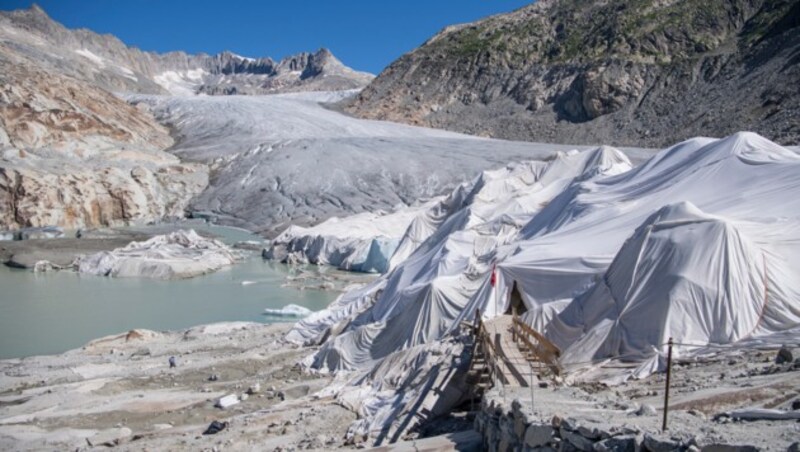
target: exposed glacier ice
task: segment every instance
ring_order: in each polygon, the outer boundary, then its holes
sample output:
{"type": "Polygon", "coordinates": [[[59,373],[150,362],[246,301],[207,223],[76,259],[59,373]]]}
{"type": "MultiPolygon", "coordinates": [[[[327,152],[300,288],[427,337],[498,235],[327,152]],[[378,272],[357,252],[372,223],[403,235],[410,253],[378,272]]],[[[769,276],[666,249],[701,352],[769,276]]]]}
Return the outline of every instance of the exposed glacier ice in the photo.
{"type": "Polygon", "coordinates": [[[75,265],[80,273],[102,276],[151,278],[164,280],[189,278],[213,272],[233,264],[241,257],[238,252],[219,241],[202,237],[193,230],[181,230],[169,234],[156,236],[143,242],[132,242],[126,246],[112,251],[105,251],[79,258],[75,265]]]}
{"type": "Polygon", "coordinates": [[[268,308],[264,309],[263,314],[267,316],[288,317],[305,317],[309,315],[313,312],[309,309],[295,304],[289,304],[280,309],[268,308]]]}
{"type": "Polygon", "coordinates": [[[558,146],[487,139],[436,130],[385,122],[356,119],[324,107],[320,103],[336,101],[354,92],[338,93],[303,93],[262,96],[204,96],[184,97],[128,96],[130,102],[148,105],[159,120],[173,128],[180,141],[169,150],[185,160],[209,163],[215,175],[209,188],[192,202],[193,211],[213,212],[221,222],[240,226],[275,237],[290,225],[312,226],[332,217],[342,217],[366,211],[392,211],[397,204],[410,205],[448,193],[483,170],[515,161],[545,159],[557,150],[571,150],[574,146],[558,146]]]}

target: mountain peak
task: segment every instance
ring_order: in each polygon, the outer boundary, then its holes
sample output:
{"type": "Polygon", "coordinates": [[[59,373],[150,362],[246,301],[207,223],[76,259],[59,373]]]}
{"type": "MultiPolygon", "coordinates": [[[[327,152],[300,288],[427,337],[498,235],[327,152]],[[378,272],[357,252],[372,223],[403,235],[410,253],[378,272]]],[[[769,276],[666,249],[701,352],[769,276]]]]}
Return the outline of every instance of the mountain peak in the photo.
{"type": "Polygon", "coordinates": [[[334,58],[335,60],[335,57],[331,51],[327,48],[324,47],[319,49],[313,55],[317,58],[334,58]]]}
{"type": "Polygon", "coordinates": [[[300,91],[338,91],[364,88],[373,77],[346,67],[326,48],[289,56],[278,62],[268,57],[252,58],[243,56],[228,50],[212,55],[202,53],[193,55],[178,51],[163,54],[141,51],[129,47],[111,35],[100,35],[87,30],[71,30],[51,19],[39,5],[33,4],[30,8],[0,13],[12,34],[0,33],[15,44],[10,51],[19,58],[50,71],[86,81],[108,91],[149,94],[163,94],[167,92],[181,95],[202,94],[265,94],[300,91]]]}
{"type": "Polygon", "coordinates": [[[44,15],[49,17],[45,11],[44,10],[44,9],[39,6],[38,3],[32,3],[28,10],[33,13],[38,14],[44,15]]]}

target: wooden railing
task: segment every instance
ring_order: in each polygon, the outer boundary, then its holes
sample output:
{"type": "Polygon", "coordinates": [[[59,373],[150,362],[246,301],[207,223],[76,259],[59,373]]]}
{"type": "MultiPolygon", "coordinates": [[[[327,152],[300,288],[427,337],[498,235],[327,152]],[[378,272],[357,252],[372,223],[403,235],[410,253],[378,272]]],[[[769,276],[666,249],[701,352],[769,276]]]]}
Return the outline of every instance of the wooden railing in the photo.
{"type": "Polygon", "coordinates": [[[561,367],[559,363],[559,359],[561,354],[560,349],[537,331],[524,322],[519,316],[513,313],[512,333],[514,341],[520,345],[520,349],[528,360],[544,363],[555,375],[561,375],[561,367]]]}
{"type": "Polygon", "coordinates": [[[500,360],[500,355],[492,341],[491,336],[487,330],[483,322],[479,311],[476,311],[475,321],[473,328],[474,339],[472,353],[472,363],[471,368],[474,368],[475,358],[479,352],[483,358],[484,365],[488,372],[491,384],[498,381],[504,384],[504,375],[500,366],[504,365],[501,358],[500,360]]]}

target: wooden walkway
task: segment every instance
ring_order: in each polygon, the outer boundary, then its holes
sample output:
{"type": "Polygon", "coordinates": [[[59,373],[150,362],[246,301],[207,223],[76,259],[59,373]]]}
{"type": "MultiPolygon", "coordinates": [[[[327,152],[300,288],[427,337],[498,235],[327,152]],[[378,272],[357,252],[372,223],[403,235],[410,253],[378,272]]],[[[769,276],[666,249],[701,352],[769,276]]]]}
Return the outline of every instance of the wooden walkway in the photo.
{"type": "Polygon", "coordinates": [[[499,370],[502,375],[503,385],[510,386],[528,387],[535,378],[534,375],[539,370],[533,368],[534,363],[528,360],[523,354],[519,346],[514,342],[512,329],[513,325],[513,318],[509,315],[504,315],[491,320],[485,323],[487,332],[491,335],[496,350],[498,354],[498,364],[499,370]]]}
{"type": "Polygon", "coordinates": [[[503,315],[486,322],[479,322],[476,340],[477,345],[472,368],[483,367],[484,379],[476,378],[474,382],[490,386],[497,382],[509,387],[528,387],[536,381],[536,376],[548,373],[557,375],[560,371],[557,362],[559,350],[538,333],[511,315],[503,315]]]}

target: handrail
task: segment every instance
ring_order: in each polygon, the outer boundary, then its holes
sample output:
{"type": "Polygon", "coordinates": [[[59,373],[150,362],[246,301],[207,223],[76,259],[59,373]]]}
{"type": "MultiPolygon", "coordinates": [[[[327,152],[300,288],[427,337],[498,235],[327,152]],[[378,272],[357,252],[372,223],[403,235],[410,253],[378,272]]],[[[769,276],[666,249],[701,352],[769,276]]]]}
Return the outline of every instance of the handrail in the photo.
{"type": "Polygon", "coordinates": [[[519,337],[525,345],[535,357],[539,361],[543,362],[552,370],[555,375],[561,375],[561,369],[559,361],[561,353],[560,349],[537,331],[524,322],[514,313],[513,318],[512,329],[515,337],[519,337]]]}
{"type": "Polygon", "coordinates": [[[502,384],[506,384],[503,380],[503,372],[499,372],[498,363],[499,353],[492,342],[490,335],[485,326],[478,310],[476,310],[476,316],[474,326],[474,335],[475,339],[473,343],[472,358],[473,360],[479,344],[483,351],[486,368],[488,369],[491,382],[498,381],[502,384]]]}

